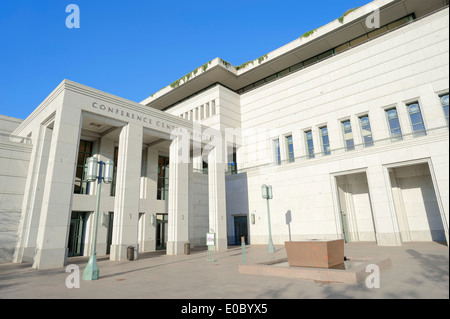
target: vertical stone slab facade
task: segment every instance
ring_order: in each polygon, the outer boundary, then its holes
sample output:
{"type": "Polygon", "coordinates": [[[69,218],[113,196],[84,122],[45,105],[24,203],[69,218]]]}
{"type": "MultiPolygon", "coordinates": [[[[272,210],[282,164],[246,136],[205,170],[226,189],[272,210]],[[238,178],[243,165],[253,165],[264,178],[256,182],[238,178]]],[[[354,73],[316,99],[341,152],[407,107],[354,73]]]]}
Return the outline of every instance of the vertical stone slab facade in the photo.
{"type": "Polygon", "coordinates": [[[142,148],[142,144],[143,130],[141,126],[131,123],[129,123],[121,129],[119,141],[119,148],[117,172],[117,177],[114,210],[113,244],[111,246],[111,254],[110,259],[116,261],[125,260],[127,256],[127,246],[134,246],[137,250],[138,234],[139,202],[139,190],[141,170],[142,148]]]}
{"type": "Polygon", "coordinates": [[[73,147],[79,143],[81,127],[81,110],[70,106],[66,104],[62,104],[56,110],[52,140],[49,152],[49,156],[42,207],[37,237],[36,252],[33,263],[33,268],[40,269],[59,267],[63,266],[65,263],[69,219],[70,219],[76,162],[78,147],[73,147]]]}

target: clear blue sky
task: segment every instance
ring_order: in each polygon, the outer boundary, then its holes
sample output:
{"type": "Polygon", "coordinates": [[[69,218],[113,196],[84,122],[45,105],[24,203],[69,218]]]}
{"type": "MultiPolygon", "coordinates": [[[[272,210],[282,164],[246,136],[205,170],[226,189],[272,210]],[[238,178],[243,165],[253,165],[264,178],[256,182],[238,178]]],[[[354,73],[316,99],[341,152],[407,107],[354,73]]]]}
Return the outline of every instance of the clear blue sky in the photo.
{"type": "Polygon", "coordinates": [[[137,0],[130,1],[106,0],[0,0],[0,114],[25,119],[64,78],[134,101],[139,102],[196,68],[218,56],[236,66],[255,59],[296,39],[306,32],[326,24],[341,16],[346,10],[367,4],[371,0],[324,0],[320,1],[286,0],[171,1],[137,0]],[[67,4],[78,4],[80,11],[80,29],[68,29],[65,22],[68,15],[65,11],[67,4]]]}

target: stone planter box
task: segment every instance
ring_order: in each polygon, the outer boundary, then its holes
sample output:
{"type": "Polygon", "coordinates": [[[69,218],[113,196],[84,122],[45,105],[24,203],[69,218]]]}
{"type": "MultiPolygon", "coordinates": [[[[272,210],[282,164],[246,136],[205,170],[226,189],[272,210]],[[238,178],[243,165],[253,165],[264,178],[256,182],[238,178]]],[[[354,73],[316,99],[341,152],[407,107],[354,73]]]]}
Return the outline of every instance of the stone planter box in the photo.
{"type": "Polygon", "coordinates": [[[344,263],[344,242],[343,238],[338,240],[332,240],[328,241],[324,240],[304,241],[286,241],[285,246],[287,254],[289,266],[300,267],[327,268],[331,268],[334,266],[339,265],[344,263]]]}

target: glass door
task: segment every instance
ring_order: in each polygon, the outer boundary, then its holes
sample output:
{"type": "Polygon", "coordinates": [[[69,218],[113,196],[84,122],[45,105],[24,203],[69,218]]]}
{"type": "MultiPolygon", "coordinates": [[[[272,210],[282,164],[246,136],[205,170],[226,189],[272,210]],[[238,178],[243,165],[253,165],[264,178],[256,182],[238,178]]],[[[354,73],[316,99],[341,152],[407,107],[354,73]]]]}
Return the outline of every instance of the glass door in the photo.
{"type": "Polygon", "coordinates": [[[162,250],[166,249],[167,236],[168,224],[168,214],[156,214],[156,219],[157,223],[156,228],[156,250],[162,250]]]}
{"type": "Polygon", "coordinates": [[[77,256],[81,256],[83,253],[84,240],[85,230],[85,212],[72,212],[69,231],[68,248],[69,249],[68,254],[69,257],[77,256]]]}
{"type": "Polygon", "coordinates": [[[248,233],[247,216],[234,216],[235,239],[235,244],[241,244],[241,236],[245,236],[245,243],[248,244],[248,233]]]}
{"type": "Polygon", "coordinates": [[[108,224],[107,239],[106,254],[110,254],[110,247],[112,243],[113,224],[114,217],[114,213],[112,212],[111,212],[109,214],[108,224]]]}

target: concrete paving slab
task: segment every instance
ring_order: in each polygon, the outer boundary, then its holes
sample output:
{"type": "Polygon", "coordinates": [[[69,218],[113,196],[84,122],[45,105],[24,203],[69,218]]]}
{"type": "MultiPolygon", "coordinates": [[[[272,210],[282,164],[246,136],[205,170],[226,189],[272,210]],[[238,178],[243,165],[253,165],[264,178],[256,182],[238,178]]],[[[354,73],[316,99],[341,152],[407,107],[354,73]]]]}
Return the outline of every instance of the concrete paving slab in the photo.
{"type": "MultiPolygon", "coordinates": [[[[222,299],[343,299],[417,298],[426,299],[430,298],[449,299],[449,247],[436,243],[417,243],[405,244],[400,247],[382,247],[372,243],[347,243],[345,247],[345,255],[350,257],[375,258],[382,256],[390,256],[392,266],[380,273],[379,288],[368,288],[365,282],[356,284],[340,283],[312,280],[272,277],[253,274],[239,274],[239,266],[242,262],[241,246],[230,246],[228,250],[215,253],[216,262],[208,262],[206,249],[193,249],[190,255],[168,256],[161,252],[141,254],[139,260],[118,262],[109,261],[108,257],[99,257],[100,280],[82,281],[82,271],[87,263],[88,257],[69,258],[68,264],[79,268],[79,288],[68,288],[66,281],[73,285],[75,272],[66,272],[66,268],[46,270],[36,270],[31,268],[31,264],[21,264],[5,263],[0,264],[0,298],[7,299],[75,299],[81,298],[94,299],[98,298],[111,299],[222,299]]],[[[267,253],[267,245],[251,245],[246,247],[246,264],[255,264],[288,257],[283,246],[277,246],[274,254],[267,253]]]]}

